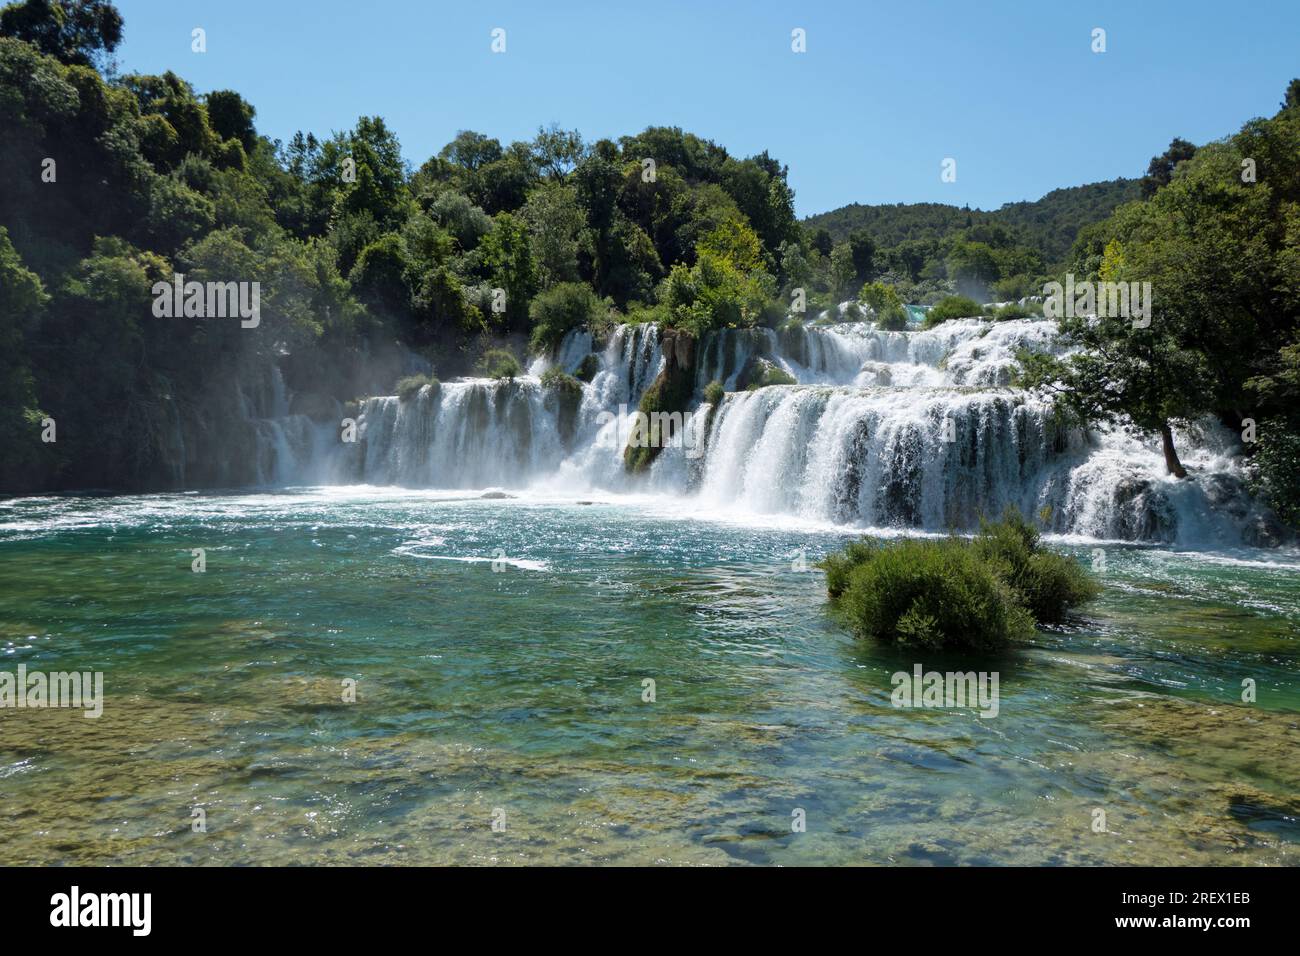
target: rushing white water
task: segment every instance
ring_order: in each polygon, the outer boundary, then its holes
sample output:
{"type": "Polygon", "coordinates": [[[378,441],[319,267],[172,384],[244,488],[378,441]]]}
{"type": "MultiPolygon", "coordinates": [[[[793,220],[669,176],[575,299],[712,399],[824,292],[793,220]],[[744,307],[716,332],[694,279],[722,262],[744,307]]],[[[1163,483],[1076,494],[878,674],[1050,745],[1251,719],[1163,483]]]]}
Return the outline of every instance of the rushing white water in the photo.
{"type": "Polygon", "coordinates": [[[425,388],[407,402],[388,396],[365,400],[358,417],[358,442],[347,444],[292,419],[280,421],[272,434],[274,479],[288,482],[291,462],[301,480],[449,489],[532,488],[580,495],[591,491],[650,492],[690,496],[692,505],[722,512],[781,515],[862,527],[944,530],[969,528],[1011,505],[1042,517],[1053,532],[1090,538],[1229,545],[1268,540],[1268,517],[1246,495],[1232,436],[1213,424],[1177,436],[1190,481],[1167,477],[1158,446],[1117,429],[1087,433],[1063,426],[1048,404],[1009,386],[1017,348],[1058,349],[1055,323],[1039,319],[992,323],[972,319],[949,322],[929,331],[883,332],[866,323],[795,324],[780,330],[725,330],[700,341],[696,361],[697,418],[684,446],[665,448],[645,474],[628,475],[622,461],[637,402],[665,365],[657,327],[621,325],[602,345],[584,331],[567,335],[554,360],[534,359],[527,375],[510,382],[470,378],[425,388]],[[540,376],[552,364],[573,373],[595,354],[599,368],[578,396],[542,386],[540,376]],[[783,370],[799,383],[736,391],[764,362],[783,370]],[[716,409],[702,402],[704,387],[716,380],[729,390],[716,409]]]}

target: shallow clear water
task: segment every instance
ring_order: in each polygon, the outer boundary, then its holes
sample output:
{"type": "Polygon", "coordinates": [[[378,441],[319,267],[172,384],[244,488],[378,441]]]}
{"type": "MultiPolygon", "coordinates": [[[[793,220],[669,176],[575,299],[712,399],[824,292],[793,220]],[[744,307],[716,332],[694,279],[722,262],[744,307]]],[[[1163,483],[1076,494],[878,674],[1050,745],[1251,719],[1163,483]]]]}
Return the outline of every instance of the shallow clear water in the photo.
{"type": "Polygon", "coordinates": [[[1106,593],[1080,620],[993,659],[920,658],[926,670],[998,670],[1000,711],[894,709],[889,675],[919,662],[905,653],[850,639],[827,612],[822,574],[810,564],[854,535],[829,526],[709,519],[670,499],[508,499],[372,488],[332,488],[268,494],[40,498],[0,502],[0,670],[103,670],[107,702],[98,721],[69,710],[0,710],[0,863],[858,863],[897,864],[1294,863],[1300,853],[1300,557],[1291,551],[1184,554],[1112,543],[1054,542],[1085,560],[1104,550],[1106,593]],[[206,548],[207,572],[191,572],[191,548],[206,548]],[[1241,703],[1244,678],[1257,682],[1257,703],[1241,703]],[[342,681],[356,679],[357,702],[343,703],[342,681]],[[205,811],[207,833],[192,832],[194,810],[205,811]],[[1093,832],[1095,809],[1106,811],[1106,832],[1093,832]],[[655,681],[655,702],[642,701],[644,679],[655,681]],[[791,831],[794,811],[806,814],[806,832],[791,831]]]}

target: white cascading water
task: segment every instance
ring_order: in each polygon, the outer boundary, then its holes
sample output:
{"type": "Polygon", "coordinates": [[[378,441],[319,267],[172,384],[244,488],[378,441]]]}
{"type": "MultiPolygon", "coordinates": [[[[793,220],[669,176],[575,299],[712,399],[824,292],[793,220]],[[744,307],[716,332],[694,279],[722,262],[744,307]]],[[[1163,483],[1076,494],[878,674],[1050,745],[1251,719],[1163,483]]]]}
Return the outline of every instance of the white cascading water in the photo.
{"type": "Polygon", "coordinates": [[[1167,477],[1158,445],[1116,429],[1087,433],[1061,425],[1049,405],[1009,386],[1017,348],[1058,349],[1055,323],[1045,320],[989,322],[968,318],[925,331],[884,332],[867,323],[806,324],[774,330],[727,330],[704,337],[697,349],[697,426],[686,446],[665,448],[646,474],[631,476],[623,469],[623,452],[638,400],[665,365],[655,325],[619,326],[602,348],[585,331],[568,334],[553,360],[535,359],[527,375],[510,382],[470,378],[426,388],[407,402],[387,396],[365,400],[358,419],[358,443],[278,432],[275,439],[295,441],[297,456],[279,450],[275,462],[298,460],[300,480],[460,489],[535,488],[559,492],[638,491],[687,495],[708,508],[790,516],[866,528],[967,529],[1011,505],[1044,518],[1051,531],[1093,538],[1229,545],[1254,542],[1266,518],[1245,492],[1231,435],[1213,423],[1176,436],[1190,481],[1167,477]],[[539,377],[552,364],[572,373],[593,353],[600,368],[575,401],[541,385],[539,377]],[[799,384],[732,392],[747,367],[760,358],[792,375],[799,384]],[[716,379],[729,390],[716,409],[702,403],[703,387],[716,379]]]}

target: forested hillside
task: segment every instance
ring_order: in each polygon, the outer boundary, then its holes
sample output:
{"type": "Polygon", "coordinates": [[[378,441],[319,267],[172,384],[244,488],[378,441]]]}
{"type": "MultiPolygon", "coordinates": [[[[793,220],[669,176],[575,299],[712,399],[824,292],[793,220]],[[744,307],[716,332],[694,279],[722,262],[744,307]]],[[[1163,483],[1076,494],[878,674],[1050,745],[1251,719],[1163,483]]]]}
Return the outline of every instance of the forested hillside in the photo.
{"type": "Polygon", "coordinates": [[[855,203],[805,219],[803,225],[823,248],[842,242],[874,245],[876,258],[899,276],[912,282],[951,279],[966,293],[978,296],[991,293],[1005,299],[1018,298],[1033,291],[1039,274],[1053,272],[1064,262],[1080,228],[1108,217],[1119,204],[1140,198],[1143,180],[1117,180],[1055,190],[1037,201],[1010,203],[992,212],[935,203],[864,205],[855,203]]]}

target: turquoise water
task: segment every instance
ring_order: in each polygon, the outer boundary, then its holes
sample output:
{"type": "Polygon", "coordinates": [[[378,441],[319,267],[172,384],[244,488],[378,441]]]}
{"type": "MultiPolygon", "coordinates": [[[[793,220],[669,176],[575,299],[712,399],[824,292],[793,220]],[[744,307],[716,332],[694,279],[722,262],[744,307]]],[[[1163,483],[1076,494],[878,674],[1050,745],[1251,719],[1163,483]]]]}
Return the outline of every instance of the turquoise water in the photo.
{"type": "Polygon", "coordinates": [[[822,574],[810,564],[854,535],[842,528],[708,518],[671,499],[512,499],[338,487],[269,494],[38,498],[0,503],[0,670],[103,670],[107,700],[98,721],[69,710],[0,710],[0,863],[435,863],[902,864],[1295,863],[1300,845],[1300,557],[1293,552],[1179,553],[1113,543],[1055,542],[1090,563],[1095,547],[1105,552],[1105,595],[1078,620],[994,659],[920,658],[850,638],[827,612],[822,574]],[[999,716],[986,720],[970,709],[895,709],[889,675],[920,663],[928,670],[996,670],[1000,676],[999,716]],[[206,549],[206,573],[191,572],[191,548],[206,549]],[[1258,701],[1241,702],[1243,679],[1256,681],[1258,701]],[[343,702],[345,679],[356,680],[356,702],[343,702]],[[1105,810],[1106,832],[1094,832],[1095,809],[1105,810]],[[196,809],[206,816],[206,833],[192,829],[196,809]],[[654,680],[654,702],[643,701],[644,680],[654,680]]]}

